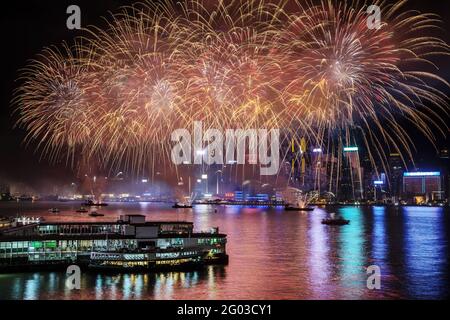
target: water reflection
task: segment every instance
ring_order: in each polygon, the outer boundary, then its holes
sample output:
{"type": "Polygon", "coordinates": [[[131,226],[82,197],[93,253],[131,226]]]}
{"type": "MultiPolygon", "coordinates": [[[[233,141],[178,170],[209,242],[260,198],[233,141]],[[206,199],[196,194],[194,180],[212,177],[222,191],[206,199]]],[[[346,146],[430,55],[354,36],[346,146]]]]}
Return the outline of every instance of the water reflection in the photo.
{"type": "Polygon", "coordinates": [[[448,274],[446,269],[448,257],[448,242],[443,223],[443,217],[444,213],[441,208],[406,207],[404,211],[405,235],[404,239],[405,249],[405,272],[407,283],[407,291],[411,297],[420,298],[431,298],[444,295],[448,290],[448,274]]]}
{"type": "Polygon", "coordinates": [[[385,222],[386,208],[384,207],[377,206],[372,208],[372,217],[373,231],[370,244],[372,248],[371,262],[377,265],[387,273],[389,273],[388,266],[386,263],[387,253],[387,247],[385,222]]]}
{"type": "MultiPolygon", "coordinates": [[[[230,256],[230,264],[226,266],[209,266],[197,271],[138,274],[100,274],[93,272],[82,272],[81,291],[65,289],[65,272],[47,272],[12,274],[0,274],[0,299],[336,299],[399,298],[444,298],[448,296],[448,212],[441,208],[423,208],[349,207],[317,209],[312,212],[292,212],[264,207],[247,208],[236,206],[198,206],[193,209],[172,210],[165,205],[137,204],[115,204],[101,209],[106,219],[115,220],[119,213],[141,213],[154,220],[185,220],[194,222],[196,230],[206,230],[210,227],[218,226],[220,231],[228,234],[227,250],[230,256]],[[366,286],[366,268],[372,264],[379,265],[382,273],[382,289],[378,291],[368,290],[366,286]],[[328,212],[337,212],[352,222],[346,226],[327,226],[320,223],[328,212]]],[[[87,219],[72,212],[77,206],[62,204],[62,213],[53,219],[87,219]]],[[[32,204],[28,215],[47,214],[45,209],[54,205],[32,204]]]]}
{"type": "Polygon", "coordinates": [[[364,226],[362,222],[363,215],[362,210],[358,207],[351,207],[347,208],[343,208],[339,210],[340,214],[346,219],[352,222],[344,228],[336,228],[331,232],[339,232],[338,241],[339,272],[340,286],[341,289],[340,294],[342,294],[343,298],[350,298],[355,295],[355,291],[363,293],[361,289],[366,289],[366,285],[365,266],[363,254],[365,250],[365,239],[363,238],[364,230],[364,226]]]}
{"type": "MultiPolygon", "coordinates": [[[[392,292],[390,289],[393,281],[395,282],[395,277],[392,277],[392,271],[390,268],[388,257],[389,249],[388,247],[389,243],[387,237],[387,230],[386,225],[389,221],[386,207],[380,206],[376,206],[372,208],[372,224],[368,224],[372,233],[369,244],[371,253],[367,265],[370,266],[374,265],[380,268],[381,274],[381,285],[384,290],[385,296],[386,298],[391,296],[392,292]]],[[[372,293],[376,294],[378,292],[374,290],[372,293]]],[[[391,298],[396,298],[395,293],[391,298]]],[[[381,296],[376,297],[381,299],[381,296]]]]}
{"type": "Polygon", "coordinates": [[[316,209],[313,215],[309,215],[309,236],[310,250],[308,270],[310,271],[311,284],[315,299],[316,298],[331,298],[332,293],[330,283],[330,271],[329,250],[330,252],[328,234],[326,229],[326,225],[321,224],[321,220],[327,213],[321,209],[316,209]],[[323,297],[323,293],[330,293],[330,296],[323,297]]]}

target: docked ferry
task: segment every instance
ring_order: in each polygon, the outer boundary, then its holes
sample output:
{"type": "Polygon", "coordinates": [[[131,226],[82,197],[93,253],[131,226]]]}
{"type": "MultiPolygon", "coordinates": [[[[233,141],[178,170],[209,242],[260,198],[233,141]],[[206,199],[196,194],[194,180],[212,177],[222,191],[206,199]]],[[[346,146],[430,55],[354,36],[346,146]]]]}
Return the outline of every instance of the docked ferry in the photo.
{"type": "Polygon", "coordinates": [[[172,269],[184,269],[194,267],[200,267],[206,264],[228,264],[228,257],[226,250],[226,235],[219,233],[218,228],[213,228],[207,232],[194,232],[193,222],[175,221],[147,222],[144,215],[125,215],[115,222],[43,222],[38,220],[33,222],[15,221],[11,223],[3,223],[0,229],[0,272],[43,269],[68,266],[74,264],[87,268],[120,271],[126,271],[172,269]]]}

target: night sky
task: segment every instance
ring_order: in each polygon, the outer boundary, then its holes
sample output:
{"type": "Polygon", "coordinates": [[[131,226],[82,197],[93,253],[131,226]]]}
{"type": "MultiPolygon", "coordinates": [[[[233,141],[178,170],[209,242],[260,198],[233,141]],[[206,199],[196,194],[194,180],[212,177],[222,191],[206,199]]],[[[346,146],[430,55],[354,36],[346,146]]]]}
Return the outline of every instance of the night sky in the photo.
{"type": "MultiPolygon", "coordinates": [[[[81,35],[80,31],[66,29],[66,8],[73,4],[80,6],[82,14],[82,27],[93,24],[99,26],[103,25],[101,16],[108,16],[108,11],[115,12],[120,6],[134,3],[136,1],[88,0],[28,0],[26,1],[2,1],[0,25],[2,54],[2,76],[0,119],[0,137],[1,141],[0,158],[0,183],[5,180],[9,182],[24,182],[38,188],[56,181],[70,182],[73,178],[73,172],[64,164],[53,166],[45,159],[40,159],[40,154],[35,154],[33,146],[25,147],[21,142],[25,134],[23,130],[12,128],[15,122],[10,104],[13,90],[17,87],[18,70],[26,65],[27,60],[34,57],[44,46],[59,45],[65,40],[71,43],[74,37],[81,35]]],[[[450,44],[450,1],[423,1],[415,0],[408,3],[407,8],[417,9],[423,12],[432,12],[440,14],[444,21],[442,35],[450,44]]],[[[438,74],[450,82],[450,59],[440,58],[437,62],[441,69],[438,74]]],[[[418,139],[421,156],[434,156],[435,152],[427,142],[418,139]]],[[[443,146],[446,142],[444,138],[438,143],[443,146]]]]}

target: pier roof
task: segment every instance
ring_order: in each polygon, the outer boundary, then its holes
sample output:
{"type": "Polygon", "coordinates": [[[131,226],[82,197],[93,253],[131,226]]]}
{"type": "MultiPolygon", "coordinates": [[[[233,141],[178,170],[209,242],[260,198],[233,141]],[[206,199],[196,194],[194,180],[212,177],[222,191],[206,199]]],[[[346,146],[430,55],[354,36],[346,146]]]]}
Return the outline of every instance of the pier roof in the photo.
{"type": "MultiPolygon", "coordinates": [[[[49,221],[47,222],[42,222],[38,224],[41,225],[125,225],[130,224],[129,222],[121,221],[65,221],[57,221],[53,222],[49,221]]],[[[188,224],[192,225],[193,223],[194,222],[182,221],[147,221],[144,223],[140,225],[153,226],[157,226],[165,224],[188,224]]]]}
{"type": "MultiPolygon", "coordinates": [[[[52,234],[46,235],[8,235],[0,236],[0,242],[9,241],[30,241],[63,240],[102,240],[109,239],[107,240],[122,239],[136,239],[135,237],[114,233],[109,233],[105,234],[87,234],[65,235],[52,234]]],[[[161,234],[154,238],[148,238],[149,240],[161,238],[161,239],[174,238],[209,238],[213,237],[218,238],[225,238],[228,236],[225,234],[215,234],[204,232],[199,232],[195,233],[181,233],[165,234],[161,234]]],[[[141,238],[140,241],[146,240],[146,238],[141,238]]]]}

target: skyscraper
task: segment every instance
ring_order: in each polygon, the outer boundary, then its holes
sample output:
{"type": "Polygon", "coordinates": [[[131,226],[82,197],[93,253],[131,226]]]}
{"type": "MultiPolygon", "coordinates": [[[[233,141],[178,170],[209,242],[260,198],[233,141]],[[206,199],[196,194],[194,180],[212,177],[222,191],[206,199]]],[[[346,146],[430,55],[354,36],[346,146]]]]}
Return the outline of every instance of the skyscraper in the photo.
{"type": "Polygon", "coordinates": [[[388,186],[389,186],[388,190],[392,199],[395,203],[400,198],[401,190],[402,178],[404,170],[404,165],[400,153],[390,153],[388,162],[389,168],[389,181],[388,186]]]}
{"type": "Polygon", "coordinates": [[[342,178],[340,182],[341,188],[339,198],[346,201],[361,200],[364,196],[362,181],[363,179],[363,168],[361,167],[358,147],[344,147],[343,150],[344,153],[342,161],[342,178]]]}

